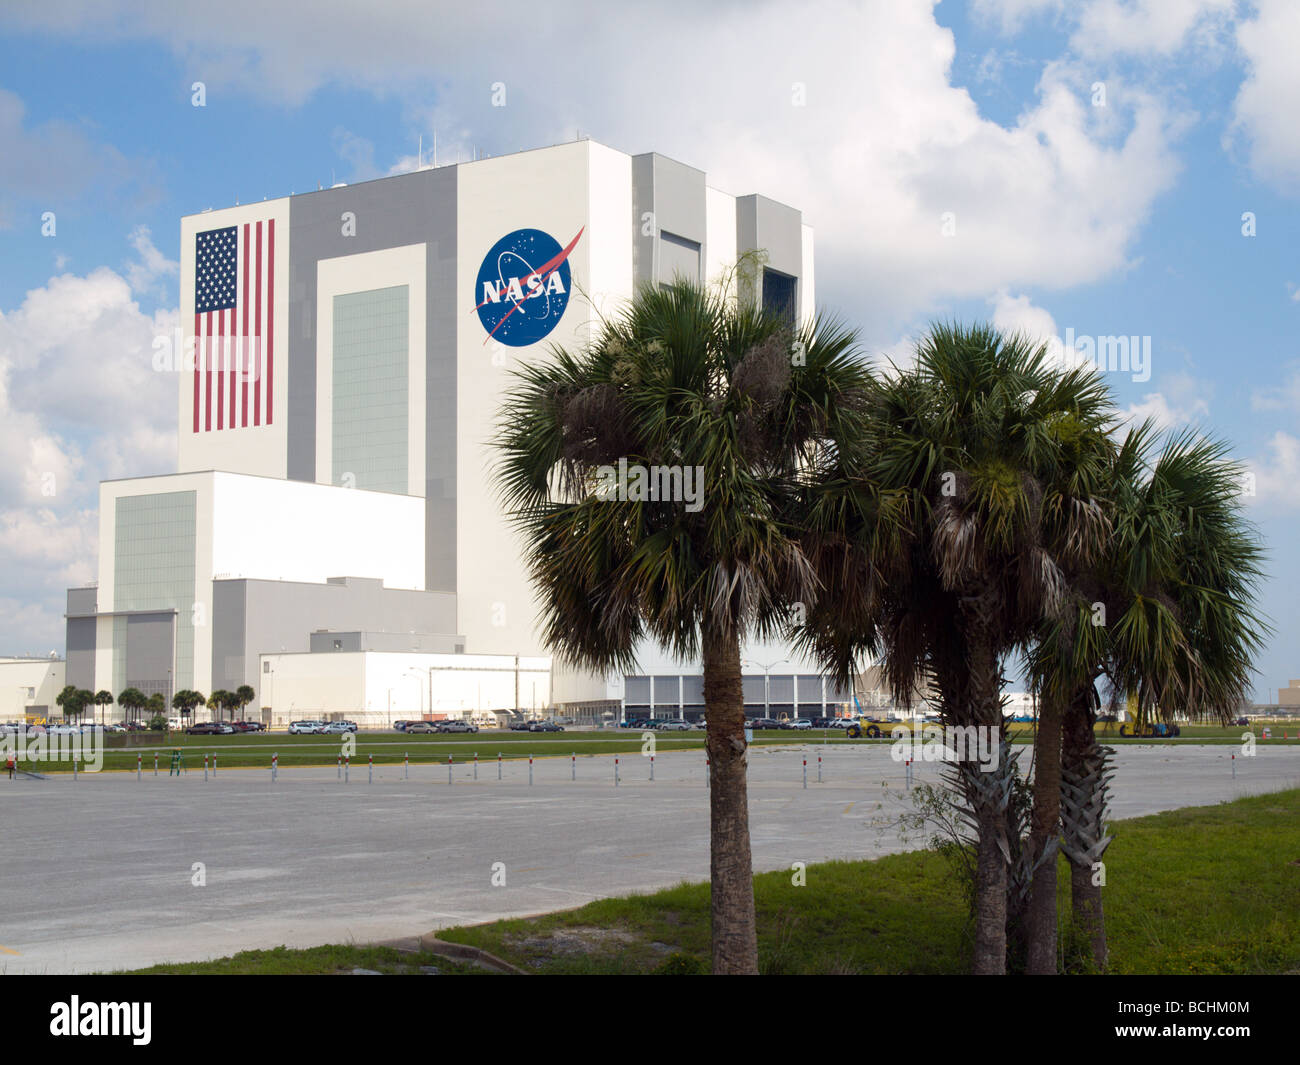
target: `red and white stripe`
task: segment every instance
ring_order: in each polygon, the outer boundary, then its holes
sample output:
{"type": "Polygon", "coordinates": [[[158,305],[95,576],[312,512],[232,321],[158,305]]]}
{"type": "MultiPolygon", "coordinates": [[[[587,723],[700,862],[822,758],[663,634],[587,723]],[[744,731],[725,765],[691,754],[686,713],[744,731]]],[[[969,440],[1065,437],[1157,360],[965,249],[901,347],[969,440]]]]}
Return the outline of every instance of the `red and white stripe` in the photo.
{"type": "Polygon", "coordinates": [[[274,318],[275,219],[237,226],[238,251],[237,260],[237,307],[194,315],[195,363],[193,386],[193,433],[273,424],[274,318]]]}

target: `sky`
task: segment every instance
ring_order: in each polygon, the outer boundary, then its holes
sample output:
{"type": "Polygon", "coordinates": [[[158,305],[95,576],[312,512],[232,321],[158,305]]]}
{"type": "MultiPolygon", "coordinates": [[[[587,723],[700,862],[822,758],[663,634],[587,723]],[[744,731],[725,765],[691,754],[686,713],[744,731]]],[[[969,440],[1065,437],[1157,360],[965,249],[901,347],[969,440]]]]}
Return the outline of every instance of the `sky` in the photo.
{"type": "Polygon", "coordinates": [[[1269,577],[1259,603],[1277,631],[1258,663],[1257,700],[1300,675],[1300,599],[1290,585],[1300,557],[1300,23],[1295,0],[883,0],[863,3],[666,0],[637,7],[590,2],[451,4],[430,0],[318,0],[307,7],[273,0],[8,0],[0,9],[0,655],[63,651],[65,591],[96,577],[98,481],[175,471],[175,379],[151,369],[152,342],[177,324],[180,217],[191,212],[408,171],[436,140],[439,163],[590,137],[632,154],[653,150],[706,170],[710,184],[736,195],[759,192],[798,207],[815,230],[817,303],[855,327],[874,357],[904,359],[913,340],[935,319],[984,320],[1061,345],[1110,336],[1134,337],[1142,358],[1103,372],[1126,415],[1221,436],[1255,477],[1246,507],[1267,545],[1269,577]]]}

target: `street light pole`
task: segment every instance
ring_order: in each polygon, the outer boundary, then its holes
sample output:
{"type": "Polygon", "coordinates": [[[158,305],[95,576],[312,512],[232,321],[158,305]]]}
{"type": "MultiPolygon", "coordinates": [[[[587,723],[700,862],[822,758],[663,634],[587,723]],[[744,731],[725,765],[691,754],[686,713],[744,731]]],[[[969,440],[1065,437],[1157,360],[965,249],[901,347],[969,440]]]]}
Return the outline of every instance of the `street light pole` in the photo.
{"type": "Polygon", "coordinates": [[[765,685],[764,706],[764,718],[770,718],[770,669],[780,664],[789,664],[790,660],[782,659],[766,664],[750,660],[743,660],[742,665],[746,664],[756,666],[764,670],[765,685]]]}

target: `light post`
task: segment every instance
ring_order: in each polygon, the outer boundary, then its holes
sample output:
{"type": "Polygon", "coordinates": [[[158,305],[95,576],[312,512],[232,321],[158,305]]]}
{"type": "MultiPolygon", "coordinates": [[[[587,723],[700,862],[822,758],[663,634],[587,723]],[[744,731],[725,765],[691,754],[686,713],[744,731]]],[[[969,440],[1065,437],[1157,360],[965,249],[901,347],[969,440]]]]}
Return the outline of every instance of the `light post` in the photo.
{"type": "MultiPolygon", "coordinates": [[[[432,668],[427,669],[429,681],[429,712],[432,713],[432,668]]],[[[421,716],[423,717],[425,713],[424,706],[424,690],[422,686],[419,689],[420,694],[421,716]]],[[[418,673],[422,668],[415,666],[411,666],[405,675],[409,675],[418,677],[418,673]]]]}
{"type": "Polygon", "coordinates": [[[742,665],[751,665],[763,669],[765,682],[764,689],[764,718],[770,718],[770,670],[777,665],[784,664],[789,664],[790,660],[782,659],[766,664],[750,660],[742,660],[742,665]]]}

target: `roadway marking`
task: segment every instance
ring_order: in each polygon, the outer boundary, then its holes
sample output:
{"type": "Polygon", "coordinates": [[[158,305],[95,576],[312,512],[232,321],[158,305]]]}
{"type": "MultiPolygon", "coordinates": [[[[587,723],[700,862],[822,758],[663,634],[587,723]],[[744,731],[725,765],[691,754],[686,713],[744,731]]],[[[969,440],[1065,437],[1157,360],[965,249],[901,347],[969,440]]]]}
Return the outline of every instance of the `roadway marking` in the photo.
{"type": "Polygon", "coordinates": [[[10,949],[0,945],[0,952],[11,955],[17,956],[21,956],[20,952],[10,949]]]}
{"type": "Polygon", "coordinates": [[[844,816],[845,815],[849,814],[856,802],[856,801],[849,803],[845,808],[843,812],[844,816]]]}

